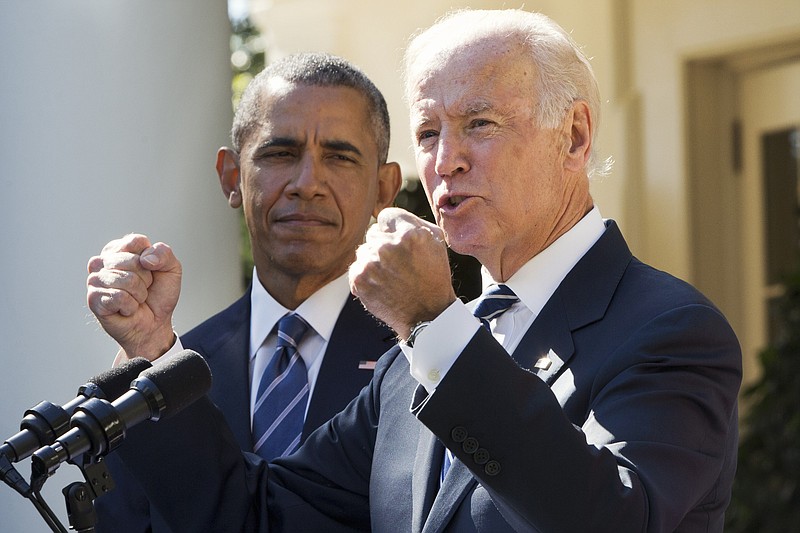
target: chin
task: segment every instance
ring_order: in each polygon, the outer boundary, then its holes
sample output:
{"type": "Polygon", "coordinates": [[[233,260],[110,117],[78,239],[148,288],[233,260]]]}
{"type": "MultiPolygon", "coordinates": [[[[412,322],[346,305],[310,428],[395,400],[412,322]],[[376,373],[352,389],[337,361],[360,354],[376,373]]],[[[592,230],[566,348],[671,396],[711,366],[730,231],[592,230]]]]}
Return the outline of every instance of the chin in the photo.
{"type": "Polygon", "coordinates": [[[477,244],[473,239],[466,239],[448,238],[447,240],[449,248],[456,253],[475,257],[481,249],[485,248],[485,246],[477,244]]]}

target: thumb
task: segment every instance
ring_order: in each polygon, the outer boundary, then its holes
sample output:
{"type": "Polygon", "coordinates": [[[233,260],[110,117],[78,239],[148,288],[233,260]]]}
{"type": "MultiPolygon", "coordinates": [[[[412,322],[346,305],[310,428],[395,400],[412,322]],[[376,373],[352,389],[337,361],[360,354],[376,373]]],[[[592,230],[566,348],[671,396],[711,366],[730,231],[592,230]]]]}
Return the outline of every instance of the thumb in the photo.
{"type": "Polygon", "coordinates": [[[146,269],[155,272],[181,273],[181,267],[180,263],[174,254],[170,246],[162,242],[158,242],[143,251],[140,256],[140,264],[146,269]]]}

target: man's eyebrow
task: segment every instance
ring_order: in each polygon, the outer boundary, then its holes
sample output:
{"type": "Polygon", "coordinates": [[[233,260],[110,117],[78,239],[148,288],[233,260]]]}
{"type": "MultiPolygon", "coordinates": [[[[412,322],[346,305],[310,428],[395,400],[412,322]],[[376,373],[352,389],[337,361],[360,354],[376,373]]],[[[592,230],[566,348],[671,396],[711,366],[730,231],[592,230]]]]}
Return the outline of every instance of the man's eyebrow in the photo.
{"type": "Polygon", "coordinates": [[[362,153],[356,146],[351,143],[347,141],[341,140],[330,140],[322,142],[322,146],[325,148],[338,151],[350,152],[360,157],[364,157],[362,153]]]}
{"type": "Polygon", "coordinates": [[[258,150],[262,150],[271,148],[276,147],[296,147],[301,144],[299,140],[295,138],[287,137],[273,137],[275,138],[270,138],[258,145],[258,150]]]}
{"type": "MultiPolygon", "coordinates": [[[[259,144],[257,150],[262,151],[268,149],[277,147],[294,148],[302,146],[303,142],[296,138],[290,137],[272,137],[259,144]]],[[[364,157],[362,153],[355,145],[347,141],[334,139],[321,142],[322,146],[327,149],[352,153],[360,157],[364,157]]]]}
{"type": "Polygon", "coordinates": [[[462,115],[467,116],[471,116],[485,112],[494,110],[495,106],[490,101],[482,99],[474,100],[465,104],[460,110],[462,115]]]}

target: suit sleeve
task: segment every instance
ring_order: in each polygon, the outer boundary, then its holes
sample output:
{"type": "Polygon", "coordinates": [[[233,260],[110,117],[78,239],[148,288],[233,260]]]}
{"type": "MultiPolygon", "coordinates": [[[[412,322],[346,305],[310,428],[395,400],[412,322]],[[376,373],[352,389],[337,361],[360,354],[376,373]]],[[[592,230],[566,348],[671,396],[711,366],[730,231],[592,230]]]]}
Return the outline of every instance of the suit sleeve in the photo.
{"type": "Polygon", "coordinates": [[[419,390],[413,412],[471,470],[489,492],[506,520],[520,530],[562,531],[673,532],[686,514],[712,489],[735,439],[736,399],[741,376],[740,353],[737,340],[722,316],[707,305],[690,305],[664,312],[640,327],[604,359],[592,381],[583,420],[570,420],[549,386],[531,372],[518,366],[486,330],[480,329],[435,392],[428,397],[419,390]]]}
{"type": "Polygon", "coordinates": [[[115,484],[115,488],[111,492],[101,495],[95,502],[97,521],[95,529],[96,533],[146,533],[151,529],[150,503],[140,485],[129,473],[117,454],[111,454],[106,459],[106,465],[115,484]]]}

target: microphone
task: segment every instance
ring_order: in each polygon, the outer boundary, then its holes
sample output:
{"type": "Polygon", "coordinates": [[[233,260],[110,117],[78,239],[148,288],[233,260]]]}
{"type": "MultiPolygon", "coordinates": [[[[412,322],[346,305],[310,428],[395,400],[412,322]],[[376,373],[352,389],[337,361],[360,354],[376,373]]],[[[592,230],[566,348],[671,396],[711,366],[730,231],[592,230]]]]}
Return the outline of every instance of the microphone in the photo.
{"type": "Polygon", "coordinates": [[[86,453],[93,457],[106,455],[120,445],[127,431],[137,424],[146,420],[156,421],[172,416],[207,393],[211,386],[211,373],[205,360],[194,351],[184,350],[164,363],[145,370],[132,382],[129,390],[113,402],[93,397],[77,408],[70,422],[72,428],[60,437],[51,445],[42,447],[32,455],[32,478],[52,475],[62,462],[74,460],[77,456],[86,453]]]}
{"type": "Polygon", "coordinates": [[[115,368],[111,369],[91,378],[78,389],[78,395],[62,407],[45,401],[25,411],[20,427],[21,431],[6,440],[0,447],[0,455],[4,456],[11,462],[18,462],[28,457],[41,447],[52,443],[69,429],[70,418],[78,407],[91,398],[96,397],[114,400],[127,391],[131,382],[144,370],[151,366],[150,362],[140,357],[131,360],[115,368]]]}

